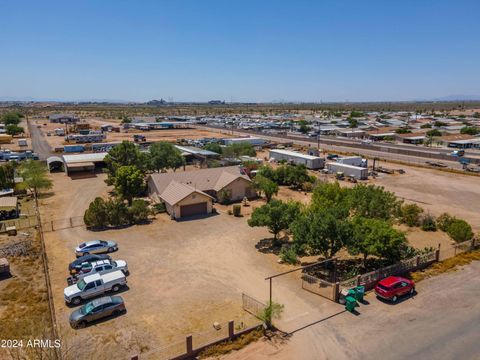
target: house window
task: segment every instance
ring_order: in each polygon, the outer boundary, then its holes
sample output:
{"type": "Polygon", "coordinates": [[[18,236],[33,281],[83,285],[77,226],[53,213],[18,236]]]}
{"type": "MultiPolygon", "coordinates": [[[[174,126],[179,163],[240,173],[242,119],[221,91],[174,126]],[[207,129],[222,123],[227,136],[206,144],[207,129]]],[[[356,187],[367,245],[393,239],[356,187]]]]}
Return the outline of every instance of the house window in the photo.
{"type": "Polygon", "coordinates": [[[194,193],[192,196],[192,199],[195,199],[196,197],[196,195],[194,193]]]}

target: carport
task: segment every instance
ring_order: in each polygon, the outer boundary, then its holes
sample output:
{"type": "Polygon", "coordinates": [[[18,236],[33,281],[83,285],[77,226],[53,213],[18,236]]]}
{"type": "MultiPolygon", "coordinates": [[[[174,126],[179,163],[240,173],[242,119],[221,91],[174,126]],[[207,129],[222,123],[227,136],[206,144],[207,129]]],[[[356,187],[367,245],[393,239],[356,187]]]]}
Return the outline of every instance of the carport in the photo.
{"type": "Polygon", "coordinates": [[[64,163],[63,159],[57,156],[52,156],[48,158],[47,159],[47,165],[50,172],[59,171],[63,171],[64,169],[64,163]]]}
{"type": "Polygon", "coordinates": [[[73,173],[88,172],[95,172],[95,167],[104,165],[104,159],[107,154],[105,151],[101,153],[91,153],[81,154],[67,155],[63,155],[63,159],[65,166],[65,171],[68,176],[73,173]]]}

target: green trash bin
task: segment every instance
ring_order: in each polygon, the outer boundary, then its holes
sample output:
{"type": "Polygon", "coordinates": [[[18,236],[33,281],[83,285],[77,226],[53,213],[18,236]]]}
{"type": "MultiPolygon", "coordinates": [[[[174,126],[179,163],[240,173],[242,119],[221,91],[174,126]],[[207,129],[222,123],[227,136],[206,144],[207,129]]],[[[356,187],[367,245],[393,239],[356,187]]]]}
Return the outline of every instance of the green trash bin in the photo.
{"type": "Polygon", "coordinates": [[[356,289],[354,288],[350,289],[349,288],[347,296],[352,296],[350,297],[356,298],[356,289]]]}
{"type": "Polygon", "coordinates": [[[347,296],[346,298],[345,309],[350,312],[353,312],[356,306],[357,306],[357,302],[355,298],[351,296],[347,296]]]}
{"type": "Polygon", "coordinates": [[[363,286],[357,286],[355,289],[355,296],[356,300],[362,302],[364,298],[365,291],[365,287],[363,286]]]}

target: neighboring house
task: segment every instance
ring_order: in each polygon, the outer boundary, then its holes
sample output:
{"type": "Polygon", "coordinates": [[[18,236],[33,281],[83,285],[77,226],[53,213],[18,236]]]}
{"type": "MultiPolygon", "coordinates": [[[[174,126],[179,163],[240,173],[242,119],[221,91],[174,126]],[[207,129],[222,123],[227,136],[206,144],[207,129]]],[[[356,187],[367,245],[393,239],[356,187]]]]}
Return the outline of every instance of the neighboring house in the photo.
{"type": "Polygon", "coordinates": [[[164,202],[167,212],[174,218],[180,218],[194,215],[207,214],[212,212],[212,208],[213,200],[230,202],[242,200],[245,197],[249,198],[255,197],[256,193],[252,188],[250,178],[237,166],[214,168],[191,171],[151,174],[147,180],[149,195],[155,202],[164,202]]]}
{"type": "Polygon", "coordinates": [[[49,121],[52,123],[64,123],[62,124],[69,123],[77,123],[79,120],[79,118],[73,115],[69,114],[53,114],[49,115],[49,121]]]}

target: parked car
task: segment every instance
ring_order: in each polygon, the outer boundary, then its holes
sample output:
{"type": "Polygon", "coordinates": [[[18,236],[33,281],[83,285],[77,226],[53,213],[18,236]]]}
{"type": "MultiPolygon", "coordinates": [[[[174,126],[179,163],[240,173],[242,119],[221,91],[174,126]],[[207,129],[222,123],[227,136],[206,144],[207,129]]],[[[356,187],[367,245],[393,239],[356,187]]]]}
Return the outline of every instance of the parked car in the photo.
{"type": "Polygon", "coordinates": [[[127,280],[124,274],[120,271],[115,271],[104,275],[96,274],[88,275],[81,279],[75,284],[64,289],[64,299],[67,304],[79,305],[83,300],[95,297],[103,294],[109,291],[118,292],[121,288],[127,284],[127,280]]]}
{"type": "Polygon", "coordinates": [[[83,328],[90,322],[113,315],[116,316],[126,311],[125,305],[121,296],[107,296],[105,297],[99,298],[89,302],[73,312],[70,316],[69,321],[72,328],[83,328]]]}
{"type": "Polygon", "coordinates": [[[102,260],[90,262],[86,262],[82,264],[79,271],[74,275],[67,278],[68,285],[73,285],[81,279],[86,276],[94,274],[104,274],[109,273],[115,271],[121,271],[127,276],[129,273],[127,262],[123,260],[115,260],[115,261],[106,259],[108,260],[102,260]]]}
{"type": "Polygon", "coordinates": [[[415,291],[415,286],[414,282],[408,279],[396,276],[390,276],[378,282],[374,289],[377,296],[384,299],[389,301],[396,302],[400,297],[408,294],[413,295],[415,291]]]}
{"type": "Polygon", "coordinates": [[[116,242],[112,241],[98,240],[92,240],[80,244],[75,250],[77,257],[85,255],[103,253],[109,253],[118,250],[118,246],[117,246],[116,242]]]}
{"type": "Polygon", "coordinates": [[[0,275],[2,274],[6,274],[10,273],[10,266],[8,260],[5,258],[0,258],[0,275]]]}
{"type": "Polygon", "coordinates": [[[111,260],[110,256],[106,254],[88,254],[90,255],[86,255],[79,257],[74,261],[69,264],[69,271],[71,275],[78,273],[84,263],[89,263],[100,260],[111,260]]]}

